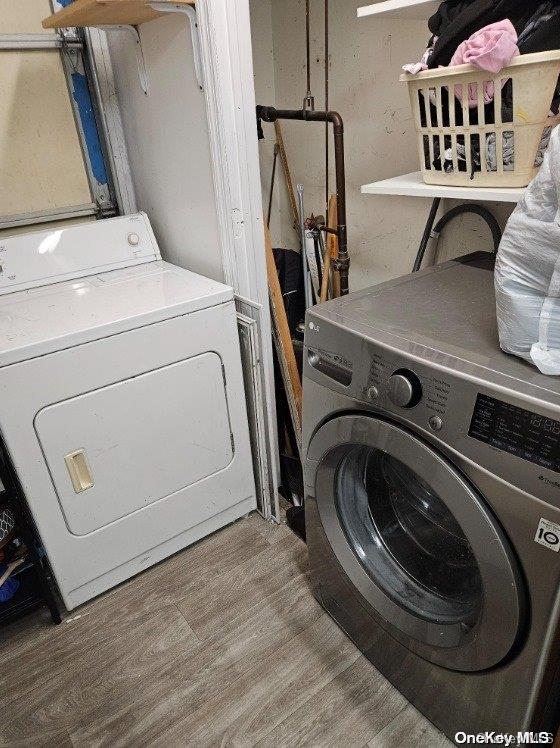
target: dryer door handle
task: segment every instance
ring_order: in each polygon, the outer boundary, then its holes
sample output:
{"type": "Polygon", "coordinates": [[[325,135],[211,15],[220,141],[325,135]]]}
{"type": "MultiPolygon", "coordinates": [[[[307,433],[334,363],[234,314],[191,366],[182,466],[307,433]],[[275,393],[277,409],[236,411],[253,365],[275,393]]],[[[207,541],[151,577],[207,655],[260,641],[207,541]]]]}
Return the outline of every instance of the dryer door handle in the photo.
{"type": "Polygon", "coordinates": [[[93,479],[84,449],[70,453],[64,457],[65,461],[72,483],[75,493],[80,493],[94,486],[93,479]]]}

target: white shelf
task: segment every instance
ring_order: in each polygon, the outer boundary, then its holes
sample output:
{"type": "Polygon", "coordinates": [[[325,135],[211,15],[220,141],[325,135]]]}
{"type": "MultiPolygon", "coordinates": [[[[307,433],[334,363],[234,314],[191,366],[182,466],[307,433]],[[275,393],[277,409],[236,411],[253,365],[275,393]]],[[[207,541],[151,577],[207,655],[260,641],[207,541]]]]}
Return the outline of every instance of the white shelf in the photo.
{"type": "Polygon", "coordinates": [[[525,188],[491,188],[438,186],[424,184],[420,172],[413,173],[365,185],[361,189],[362,194],[398,196],[423,197],[433,199],[438,197],[451,199],[496,202],[517,203],[525,192],[525,188]]]}
{"type": "Polygon", "coordinates": [[[376,3],[358,8],[357,13],[358,17],[366,17],[376,15],[383,15],[389,18],[415,19],[427,21],[430,16],[435,13],[440,4],[441,0],[384,0],[386,1],[376,3]]]}

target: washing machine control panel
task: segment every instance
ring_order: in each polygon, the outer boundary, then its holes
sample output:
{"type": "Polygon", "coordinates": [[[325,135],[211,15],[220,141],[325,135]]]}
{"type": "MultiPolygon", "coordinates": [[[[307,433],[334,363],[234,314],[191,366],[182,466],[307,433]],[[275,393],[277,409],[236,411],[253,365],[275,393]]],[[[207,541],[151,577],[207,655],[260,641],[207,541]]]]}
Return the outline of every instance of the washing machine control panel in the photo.
{"type": "Polygon", "coordinates": [[[481,367],[467,364],[461,369],[456,358],[410,341],[400,351],[390,347],[390,339],[384,346],[357,334],[341,334],[340,325],[331,325],[322,319],[306,337],[305,378],[328,390],[333,409],[364,409],[399,422],[413,432],[433,440],[445,452],[461,460],[464,471],[480,467],[527,493],[560,508],[560,407],[514,390],[505,393],[499,376],[487,370],[481,378],[481,367]]]}
{"type": "Polygon", "coordinates": [[[359,399],[411,412],[420,405],[428,416],[424,419],[433,431],[441,430],[446,414],[451,391],[451,383],[433,372],[423,372],[419,367],[414,370],[410,367],[403,368],[398,366],[399,362],[376,352],[372,356],[368,378],[360,392],[359,399]]]}
{"type": "Polygon", "coordinates": [[[478,394],[469,432],[469,436],[491,446],[558,473],[560,472],[560,421],[545,417],[483,394],[478,394]]]}

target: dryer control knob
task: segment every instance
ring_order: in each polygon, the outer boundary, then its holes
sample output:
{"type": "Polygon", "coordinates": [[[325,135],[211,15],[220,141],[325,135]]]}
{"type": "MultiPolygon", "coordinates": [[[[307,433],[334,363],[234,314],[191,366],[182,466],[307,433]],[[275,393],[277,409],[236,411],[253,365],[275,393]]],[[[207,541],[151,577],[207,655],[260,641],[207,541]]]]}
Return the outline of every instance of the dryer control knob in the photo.
{"type": "Polygon", "coordinates": [[[399,370],[392,375],[389,380],[388,395],[391,402],[398,407],[403,408],[413,408],[419,403],[422,397],[422,388],[420,380],[413,372],[406,370],[399,370]]]}

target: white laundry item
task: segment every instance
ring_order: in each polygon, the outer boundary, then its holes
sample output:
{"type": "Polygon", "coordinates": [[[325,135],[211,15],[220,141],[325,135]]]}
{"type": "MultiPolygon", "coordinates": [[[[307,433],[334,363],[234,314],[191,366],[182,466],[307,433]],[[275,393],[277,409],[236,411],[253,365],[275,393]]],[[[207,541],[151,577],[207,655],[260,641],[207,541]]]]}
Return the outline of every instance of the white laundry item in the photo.
{"type": "Polygon", "coordinates": [[[419,62],[406,64],[402,66],[403,71],[411,75],[417,75],[421,72],[428,69],[428,64],[433,52],[437,37],[434,37],[430,46],[426,50],[423,56],[419,62]]]}
{"type": "Polygon", "coordinates": [[[543,374],[560,375],[560,130],[557,126],[552,133],[542,168],[528,188],[509,221],[501,243],[496,264],[495,283],[500,344],[503,350],[532,362],[543,374]]]}

